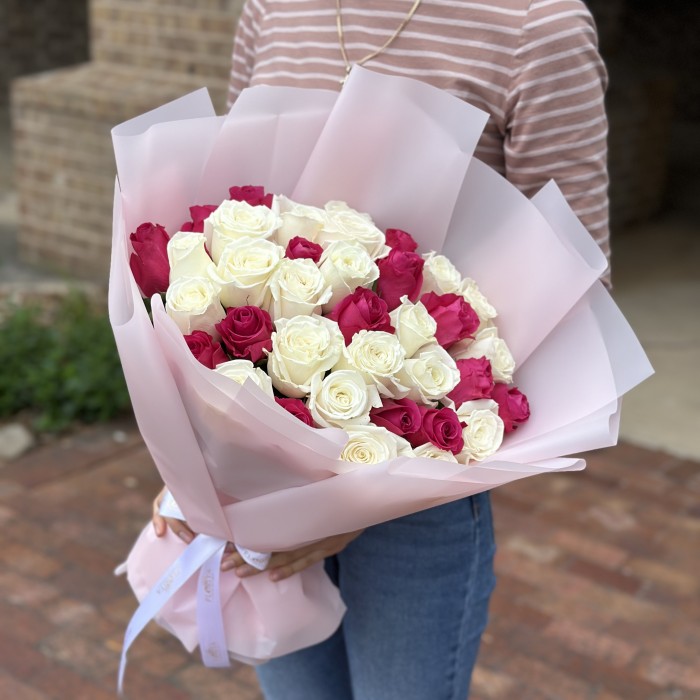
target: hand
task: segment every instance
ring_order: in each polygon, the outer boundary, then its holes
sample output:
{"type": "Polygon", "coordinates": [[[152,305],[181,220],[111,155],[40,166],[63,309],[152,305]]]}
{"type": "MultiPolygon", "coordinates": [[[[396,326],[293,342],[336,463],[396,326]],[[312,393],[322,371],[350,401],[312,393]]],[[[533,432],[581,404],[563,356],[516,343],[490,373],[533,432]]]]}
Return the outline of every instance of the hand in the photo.
{"type": "MultiPolygon", "coordinates": [[[[363,530],[328,537],[295,550],[273,553],[267,568],[271,581],[280,581],[289,577],[328,557],[338,553],[361,534],[363,530]]],[[[263,573],[257,569],[245,563],[240,554],[234,550],[223,558],[221,567],[224,571],[233,569],[237,576],[243,578],[263,573]]]]}
{"type": "Polygon", "coordinates": [[[160,537],[164,536],[168,527],[182,540],[187,544],[191,543],[195,536],[194,532],[191,530],[186,522],[171,518],[165,518],[159,513],[160,505],[167,489],[164,486],[153,502],[153,508],[152,521],[156,536],[160,537]]]}

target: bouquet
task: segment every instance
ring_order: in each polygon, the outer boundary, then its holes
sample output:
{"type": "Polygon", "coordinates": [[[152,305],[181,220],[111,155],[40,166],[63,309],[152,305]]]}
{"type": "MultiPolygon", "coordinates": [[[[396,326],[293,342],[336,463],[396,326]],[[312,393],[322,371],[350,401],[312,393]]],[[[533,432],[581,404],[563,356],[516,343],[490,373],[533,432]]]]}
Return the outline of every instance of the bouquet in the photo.
{"type": "Polygon", "coordinates": [[[373,464],[400,456],[421,456],[466,464],[487,458],[500,447],[503,437],[530,418],[527,398],[510,385],[516,365],[493,320],[497,314],[472,279],[464,279],[446,257],[432,252],[419,256],[416,243],[408,232],[398,229],[379,230],[368,214],[357,212],[341,201],[331,201],[321,208],[296,203],[283,196],[266,195],[262,187],[235,186],[222,204],[189,207],[192,218],[170,237],[162,226],[146,221],[129,236],[134,249],[129,265],[143,294],[165,293],[165,311],[176,324],[197,361],[239,384],[252,380],[266,395],[309,426],[344,428],[349,435],[339,459],[352,463],[373,464]]]}
{"type": "Polygon", "coordinates": [[[140,430],[173,499],[165,508],[185,518],[199,535],[189,547],[171,535],[159,540],[147,525],[127,559],[128,578],[141,604],[126,633],[123,657],[140,630],[154,617],[192,650],[198,644],[207,665],[227,664],[229,657],[255,663],[319,642],[336,630],[345,608],[320,564],[277,584],[264,577],[217,576],[225,543],[233,541],[250,561],[264,567],[264,553],[297,547],[320,538],[365,527],[536,474],[583,468],[583,460],[565,455],[616,443],[621,396],[652,372],[628,324],[598,280],[606,261],[552,182],[530,201],[471,155],[487,118],[478,110],[426,84],[355,69],[340,96],[323,91],[261,87],[245,90],[227,117],[216,117],[201,91],[116,128],[113,132],[119,177],[116,192],[110,296],[110,315],[140,430]],[[140,274],[157,258],[167,261],[167,273],[154,288],[140,274]],[[160,253],[142,254],[146,235],[161,240],[160,253]],[[141,300],[141,292],[151,297],[152,323],[141,300]],[[275,197],[239,184],[262,183],[275,197]]]}

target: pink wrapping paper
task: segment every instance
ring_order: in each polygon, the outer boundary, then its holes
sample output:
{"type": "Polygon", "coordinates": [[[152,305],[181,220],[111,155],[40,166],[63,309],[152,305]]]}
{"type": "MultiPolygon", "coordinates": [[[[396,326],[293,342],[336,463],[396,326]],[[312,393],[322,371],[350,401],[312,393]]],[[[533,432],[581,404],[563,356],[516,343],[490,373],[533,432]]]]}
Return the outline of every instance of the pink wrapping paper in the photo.
{"type": "MultiPolygon", "coordinates": [[[[139,426],[160,473],[194,529],[262,552],[291,548],[333,534],[355,530],[536,474],[584,468],[582,460],[563,456],[616,443],[621,395],[652,373],[647,357],[599,279],[606,261],[552,183],[531,201],[471,155],[487,118],[478,110],[423,83],[354,69],[342,93],[263,87],[245,90],[227,118],[215,117],[201,91],[116,128],[114,134],[120,189],[116,194],[110,297],[110,314],[139,426]],[[434,249],[446,253],[465,276],[473,277],[499,312],[499,329],[519,363],[515,381],[528,396],[533,410],[530,422],[508,437],[500,451],[490,459],[468,467],[431,460],[402,458],[344,473],[336,459],[345,440],[343,431],[309,429],[262,394],[254,385],[235,386],[197,363],[157,297],[153,299],[154,327],[150,323],[128,268],[128,234],[144,221],[162,223],[172,234],[186,217],[190,204],[220,203],[230,185],[251,183],[313,205],[337,198],[373,215],[379,226],[404,228],[415,234],[423,251],[434,249]]],[[[257,662],[324,639],[339,624],[343,609],[335,590],[318,566],[287,583],[273,584],[262,574],[241,585],[232,574],[224,575],[226,598],[222,608],[232,656],[257,662]]],[[[128,559],[129,581],[141,600],[182,547],[170,537],[158,541],[147,526],[128,559]]],[[[160,613],[158,620],[191,649],[197,640],[192,591],[186,585],[160,613]]]]}

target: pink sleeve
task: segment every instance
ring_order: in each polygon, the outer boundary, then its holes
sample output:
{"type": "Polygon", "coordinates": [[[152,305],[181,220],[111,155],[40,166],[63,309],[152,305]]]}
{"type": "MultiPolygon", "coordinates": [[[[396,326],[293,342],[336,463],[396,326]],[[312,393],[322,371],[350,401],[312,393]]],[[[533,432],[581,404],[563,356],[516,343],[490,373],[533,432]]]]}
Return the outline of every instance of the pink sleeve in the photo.
{"type": "Polygon", "coordinates": [[[247,0],[242,10],[236,31],[233,49],[227,101],[227,111],[231,107],[242,90],[249,85],[255,62],[255,46],[259,29],[259,20],[263,13],[263,9],[260,0],[247,0]]]}
{"type": "MultiPolygon", "coordinates": [[[[598,51],[597,34],[592,15],[580,0],[556,0],[548,3],[532,2],[525,20],[517,56],[518,63],[508,99],[509,119],[505,141],[506,175],[511,182],[530,196],[552,178],[556,181],[573,209],[609,259],[607,140],[608,127],[604,103],[608,74],[598,51]]],[[[609,285],[610,266],[602,279],[609,285]]]]}

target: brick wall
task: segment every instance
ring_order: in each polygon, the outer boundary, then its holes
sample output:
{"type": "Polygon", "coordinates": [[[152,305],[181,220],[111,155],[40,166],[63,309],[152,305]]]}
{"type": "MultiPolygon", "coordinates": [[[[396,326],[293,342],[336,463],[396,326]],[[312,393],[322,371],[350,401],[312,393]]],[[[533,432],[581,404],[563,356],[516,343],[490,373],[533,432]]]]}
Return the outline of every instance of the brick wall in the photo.
{"type": "Polygon", "coordinates": [[[82,62],[88,60],[88,23],[87,0],[0,0],[0,107],[8,103],[10,81],[16,77],[53,68],[82,62]]]}
{"type": "Polygon", "coordinates": [[[224,108],[233,33],[243,0],[199,0],[195,3],[179,0],[92,0],[90,7],[91,63],[47,72],[14,81],[12,103],[15,159],[15,180],[18,192],[19,222],[18,250],[21,260],[79,277],[106,280],[109,265],[112,209],[115,170],[110,135],[112,126],[199,88],[208,87],[217,110],[224,108]]]}
{"type": "MultiPolygon", "coordinates": [[[[89,27],[92,61],[86,65],[44,73],[15,81],[12,105],[17,184],[20,213],[19,254],[24,260],[83,277],[105,279],[108,271],[114,166],[109,132],[113,125],[200,87],[208,86],[217,109],[223,110],[233,33],[242,0],[90,0],[89,27]]],[[[696,57],[700,46],[690,20],[699,18],[700,4],[669,0],[671,6],[650,0],[587,0],[598,24],[602,51],[610,70],[610,161],[613,224],[618,227],[652,215],[661,205],[667,168],[666,144],[674,109],[673,71],[683,84],[678,108],[682,114],[700,116],[700,81],[694,81],[692,61],[676,59],[696,57]],[[654,70],[639,70],[648,63],[652,55],[654,70]],[[635,69],[626,68],[631,59],[635,69]]],[[[0,0],[0,51],[7,47],[10,34],[18,47],[0,71],[0,102],[4,91],[2,81],[19,72],[78,61],[86,54],[85,42],[86,0],[0,0]]]]}

